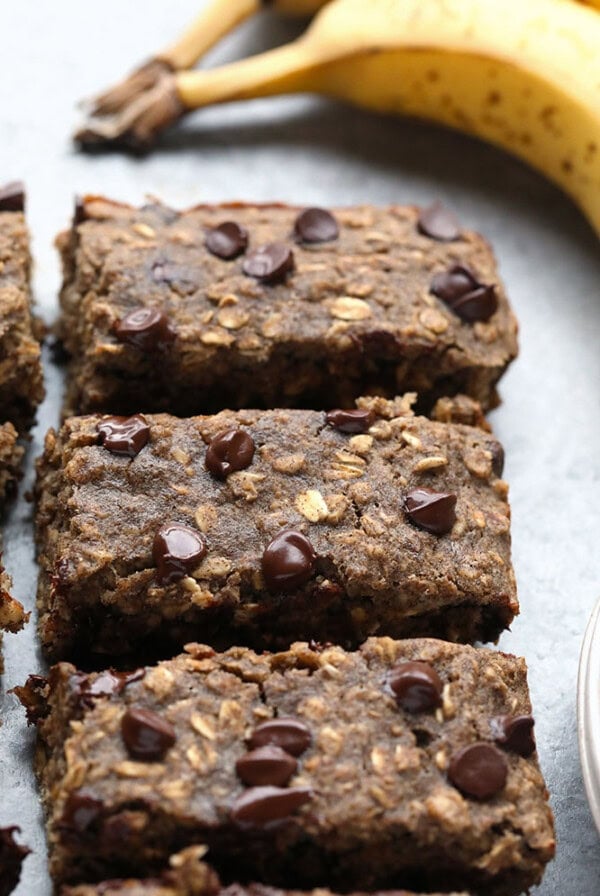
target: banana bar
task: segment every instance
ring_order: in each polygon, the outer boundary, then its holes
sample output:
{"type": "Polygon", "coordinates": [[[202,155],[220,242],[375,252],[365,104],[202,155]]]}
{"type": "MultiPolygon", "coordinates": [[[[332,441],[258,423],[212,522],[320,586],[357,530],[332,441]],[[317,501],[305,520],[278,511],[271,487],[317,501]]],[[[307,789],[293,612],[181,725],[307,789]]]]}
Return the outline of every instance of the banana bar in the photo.
{"type": "Polygon", "coordinates": [[[48,658],[90,661],[92,654],[134,655],[140,649],[162,659],[193,638],[219,647],[244,644],[260,649],[279,649],[296,640],[327,640],[353,647],[375,632],[392,636],[429,635],[456,641],[495,640],[519,610],[510,553],[510,512],[502,472],[503,450],[494,436],[477,427],[414,416],[408,395],[393,402],[378,398],[360,398],[355,409],[242,411],[184,419],[161,414],[124,416],[93,415],[67,420],[59,433],[50,430],[38,468],[36,528],[40,569],[38,599],[41,639],[48,658]]]}
{"type": "Polygon", "coordinates": [[[19,181],[0,188],[0,359],[0,421],[10,421],[21,434],[31,425],[37,407],[44,395],[43,381],[40,357],[40,324],[33,318],[30,282],[31,260],[29,250],[29,239],[24,215],[25,199],[24,187],[19,181]]]}
{"type": "Polygon", "coordinates": [[[516,896],[538,883],[555,847],[552,816],[537,759],[524,661],[508,654],[424,639],[399,641],[372,637],[355,653],[338,647],[296,643],[288,652],[257,654],[239,646],[221,654],[197,643],[176,659],[130,672],[81,673],[69,663],[53,667],[47,682],[35,676],[19,693],[39,731],[38,770],[47,813],[51,873],[57,885],[153,875],[161,870],[174,852],[196,844],[207,844],[211,862],[226,884],[258,881],[269,886],[303,889],[326,886],[342,893],[404,888],[420,891],[468,889],[491,896],[516,896]]]}
{"type": "Polygon", "coordinates": [[[242,407],[344,407],[364,393],[392,396],[408,390],[418,392],[425,408],[441,395],[464,392],[488,408],[497,402],[496,383],[517,352],[516,325],[490,248],[481,236],[462,227],[455,216],[438,204],[426,209],[398,206],[385,208],[303,209],[274,204],[201,206],[179,213],[156,203],[138,209],[90,195],[78,203],[72,227],[58,238],[64,268],[59,334],[71,360],[66,409],[68,413],[106,412],[124,414],[165,411],[182,416],[242,407]]]}

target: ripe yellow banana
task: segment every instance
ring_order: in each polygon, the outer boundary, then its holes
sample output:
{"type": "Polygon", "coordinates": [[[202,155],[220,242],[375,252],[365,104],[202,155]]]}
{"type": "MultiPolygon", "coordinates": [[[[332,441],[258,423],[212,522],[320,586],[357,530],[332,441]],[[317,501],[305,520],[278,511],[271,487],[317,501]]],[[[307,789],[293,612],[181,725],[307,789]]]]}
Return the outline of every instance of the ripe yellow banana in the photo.
{"type": "MultiPolygon", "coordinates": [[[[147,62],[133,71],[122,81],[93,99],[89,105],[93,115],[111,115],[119,112],[138,99],[140,95],[154,88],[168,71],[177,71],[192,68],[207,51],[242,22],[256,14],[267,5],[277,12],[288,16],[311,17],[331,0],[209,0],[208,4],[175,43],[156,54],[147,62]]],[[[575,0],[591,6],[600,9],[600,0],[575,0]]]]}
{"type": "Polygon", "coordinates": [[[293,92],[317,92],[380,111],[427,118],[474,135],[502,147],[538,168],[572,196],[600,234],[600,17],[597,12],[571,0],[435,0],[371,0],[365,16],[365,0],[331,0],[300,39],[289,45],[215,70],[172,74],[119,115],[96,118],[78,137],[83,141],[112,141],[148,142],[163,128],[188,111],[209,104],[293,92]]]}

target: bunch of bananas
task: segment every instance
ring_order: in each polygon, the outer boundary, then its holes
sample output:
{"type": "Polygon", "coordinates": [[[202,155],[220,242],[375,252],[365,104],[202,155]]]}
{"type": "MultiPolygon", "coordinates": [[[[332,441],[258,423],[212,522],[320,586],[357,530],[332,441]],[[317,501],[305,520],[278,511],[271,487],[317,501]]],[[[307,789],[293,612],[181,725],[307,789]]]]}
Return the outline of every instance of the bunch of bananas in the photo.
{"type": "Polygon", "coordinates": [[[205,71],[191,71],[197,59],[229,30],[262,7],[261,0],[214,0],[180,40],[93,103],[89,120],[76,137],[82,145],[116,143],[148,146],[160,131],[191,110],[215,103],[293,92],[317,92],[375,110],[430,119],[499,145],[543,172],[575,200],[600,235],[600,0],[503,0],[318,0],[274,0],[271,6],[287,14],[309,15],[319,12],[304,35],[291,44],[227,66],[205,71]]]}

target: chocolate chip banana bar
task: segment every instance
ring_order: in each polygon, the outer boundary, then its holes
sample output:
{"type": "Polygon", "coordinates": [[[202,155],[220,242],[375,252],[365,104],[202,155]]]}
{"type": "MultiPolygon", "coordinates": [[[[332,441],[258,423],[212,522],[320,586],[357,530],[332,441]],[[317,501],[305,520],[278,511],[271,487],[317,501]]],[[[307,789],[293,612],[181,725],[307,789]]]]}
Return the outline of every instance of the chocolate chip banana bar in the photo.
{"type": "Polygon", "coordinates": [[[377,398],[358,400],[358,407],[327,412],[292,410],[223,412],[215,416],[181,419],[166,415],[92,416],[68,419],[58,434],[50,430],[38,469],[36,523],[40,570],[38,597],[41,637],[47,657],[90,663],[90,653],[133,654],[140,648],[160,659],[193,638],[222,648],[241,643],[259,649],[287,647],[293,640],[329,640],[352,647],[374,633],[401,637],[426,634],[459,641],[495,640],[519,610],[511,561],[507,485],[501,478],[504,452],[494,437],[481,429],[413,416],[410,396],[392,402],[377,398]]]}
{"type": "Polygon", "coordinates": [[[490,896],[513,896],[538,883],[555,847],[552,816],[537,759],[524,661],[506,654],[427,639],[398,641],[372,637],[357,651],[348,653],[339,647],[295,643],[288,652],[258,654],[239,646],[219,655],[206,646],[188,645],[186,655],[132,672],[81,673],[68,663],[54,666],[47,682],[35,676],[19,693],[39,731],[38,771],[47,812],[51,871],[56,883],[95,882],[111,876],[151,875],[163,868],[173,852],[200,842],[210,848],[210,860],[225,883],[255,881],[276,887],[303,889],[324,886],[343,892],[406,887],[414,890],[472,889],[490,896]]]}
{"type": "MultiPolygon", "coordinates": [[[[253,883],[244,885],[238,884],[223,886],[215,872],[203,860],[206,850],[203,846],[192,846],[171,857],[168,869],[150,878],[142,879],[125,879],[106,881],[99,884],[87,884],[63,887],[60,891],[60,896],[335,896],[328,889],[306,892],[294,890],[284,890],[253,883]]],[[[403,890],[374,893],[369,896],[419,896],[403,890]]],[[[453,893],[444,896],[468,896],[468,894],[453,893]]],[[[351,896],[366,896],[366,894],[351,894],[351,896]]],[[[428,896],[442,896],[442,894],[428,894],[428,896]]]]}
{"type": "Polygon", "coordinates": [[[0,421],[11,421],[20,433],[25,431],[32,422],[37,407],[44,395],[43,381],[40,357],[39,326],[33,319],[30,280],[31,260],[29,250],[29,239],[24,215],[25,199],[24,189],[22,183],[12,183],[0,189],[0,421]]]}
{"type": "Polygon", "coordinates": [[[99,411],[124,414],[166,411],[182,416],[243,407],[344,407],[364,393],[392,396],[411,389],[418,392],[426,408],[440,395],[465,392],[487,407],[496,404],[495,384],[517,352],[516,325],[489,246],[481,236],[464,228],[441,205],[420,211],[416,207],[301,209],[276,204],[200,206],[180,213],[154,203],[138,209],[91,195],[79,201],[72,227],[58,238],[64,268],[59,334],[72,360],[67,399],[68,413],[99,411]]]}

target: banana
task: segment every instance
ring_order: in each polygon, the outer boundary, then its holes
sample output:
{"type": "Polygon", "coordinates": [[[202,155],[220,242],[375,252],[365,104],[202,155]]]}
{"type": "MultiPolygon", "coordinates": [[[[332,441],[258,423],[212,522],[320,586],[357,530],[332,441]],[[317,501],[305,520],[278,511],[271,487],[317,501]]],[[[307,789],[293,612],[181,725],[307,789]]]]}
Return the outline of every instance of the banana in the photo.
{"type": "MultiPolygon", "coordinates": [[[[123,80],[91,100],[88,104],[92,115],[112,115],[118,113],[137,100],[141,95],[158,86],[168,72],[192,68],[213,46],[245,20],[258,13],[268,3],[277,12],[285,16],[311,17],[331,0],[209,0],[208,4],[175,43],[156,54],[147,62],[133,71],[123,80]]],[[[600,9],[600,0],[573,0],[573,2],[581,2],[600,9]]]]}
{"type": "Polygon", "coordinates": [[[81,142],[126,141],[140,144],[150,142],[160,130],[193,109],[210,104],[292,92],[318,92],[377,111],[426,118],[486,140],[505,149],[539,169],[574,198],[600,235],[600,17],[595,10],[569,0],[460,0],[371,0],[366,16],[364,0],[330,0],[299,40],[269,52],[213,70],[172,74],[119,115],[93,118],[79,135],[81,142]]]}

